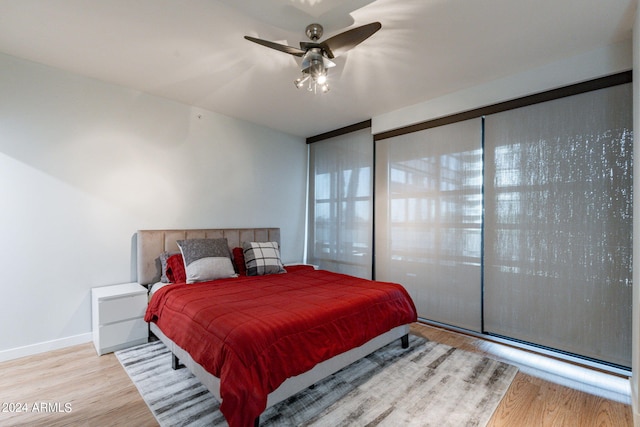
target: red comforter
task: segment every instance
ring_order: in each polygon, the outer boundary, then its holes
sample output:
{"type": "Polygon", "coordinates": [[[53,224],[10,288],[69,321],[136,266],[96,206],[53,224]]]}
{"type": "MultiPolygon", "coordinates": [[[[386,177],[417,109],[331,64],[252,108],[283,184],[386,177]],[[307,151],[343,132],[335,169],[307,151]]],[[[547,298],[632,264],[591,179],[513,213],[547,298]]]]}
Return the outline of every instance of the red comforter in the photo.
{"type": "Polygon", "coordinates": [[[219,280],[195,284],[176,284],[162,288],[153,295],[145,316],[146,322],[155,321],[166,336],[191,354],[192,358],[220,380],[221,410],[231,427],[253,425],[254,421],[265,409],[268,395],[289,377],[303,373],[322,361],[363,344],[374,337],[397,326],[416,321],[417,316],[413,302],[404,288],[396,284],[376,282],[307,267],[295,267],[282,274],[219,280]]]}

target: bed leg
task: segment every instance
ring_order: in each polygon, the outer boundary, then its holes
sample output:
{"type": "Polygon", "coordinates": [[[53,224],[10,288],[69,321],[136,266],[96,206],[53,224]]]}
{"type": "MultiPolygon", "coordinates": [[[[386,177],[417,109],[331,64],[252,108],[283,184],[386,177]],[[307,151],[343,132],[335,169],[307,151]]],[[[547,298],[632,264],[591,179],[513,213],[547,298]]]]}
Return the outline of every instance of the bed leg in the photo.
{"type": "Polygon", "coordinates": [[[173,353],[172,352],[171,366],[173,370],[176,370],[181,368],[185,366],[181,364],[177,356],[173,353]]]}
{"type": "Polygon", "coordinates": [[[258,415],[254,421],[254,427],[259,427],[260,423],[260,418],[258,415]]]}
{"type": "Polygon", "coordinates": [[[407,349],[409,346],[409,337],[407,333],[406,335],[402,336],[401,339],[401,345],[403,349],[407,349]]]}

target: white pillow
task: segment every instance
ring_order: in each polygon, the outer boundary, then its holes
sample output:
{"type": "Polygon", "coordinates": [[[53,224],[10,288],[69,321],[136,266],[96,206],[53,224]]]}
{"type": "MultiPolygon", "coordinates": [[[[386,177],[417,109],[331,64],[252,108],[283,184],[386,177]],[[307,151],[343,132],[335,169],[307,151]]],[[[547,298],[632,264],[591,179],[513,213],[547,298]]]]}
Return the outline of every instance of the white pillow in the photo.
{"type": "Polygon", "coordinates": [[[219,279],[224,278],[235,277],[236,275],[233,265],[230,259],[225,257],[206,257],[193,261],[186,270],[187,283],[192,283],[219,279]]]}
{"type": "Polygon", "coordinates": [[[195,239],[181,240],[177,241],[183,257],[185,266],[186,280],[187,283],[193,283],[237,276],[234,269],[230,256],[227,239],[222,238],[220,239],[195,239]]]}

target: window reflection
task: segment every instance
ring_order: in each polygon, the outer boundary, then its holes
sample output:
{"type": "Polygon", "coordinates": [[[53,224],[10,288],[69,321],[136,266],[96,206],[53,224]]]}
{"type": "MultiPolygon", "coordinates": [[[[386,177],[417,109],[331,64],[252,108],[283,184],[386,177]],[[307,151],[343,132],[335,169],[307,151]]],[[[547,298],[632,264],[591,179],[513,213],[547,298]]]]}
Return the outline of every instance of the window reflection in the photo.
{"type": "MultiPolygon", "coordinates": [[[[371,216],[371,167],[366,167],[351,169],[316,175],[315,224],[315,256],[319,259],[330,260],[335,263],[350,264],[363,264],[362,258],[366,256],[370,257],[371,250],[370,246],[371,234],[370,228],[371,216]]],[[[362,265],[366,269],[370,270],[370,266],[362,265]]]]}
{"type": "Polygon", "coordinates": [[[629,366],[631,361],[632,233],[633,142],[632,133],[632,89],[630,84],[623,84],[486,116],[485,124],[485,161],[484,296],[484,329],[489,332],[622,366],[629,366]]]}
{"type": "Polygon", "coordinates": [[[399,282],[405,287],[415,301],[419,317],[480,332],[482,326],[481,309],[482,292],[481,283],[482,230],[483,216],[483,172],[482,119],[472,119],[402,135],[378,142],[376,154],[376,279],[399,282]]]}
{"type": "Polygon", "coordinates": [[[612,257],[611,241],[621,248],[630,247],[630,236],[619,232],[630,227],[632,205],[631,200],[632,176],[632,136],[630,130],[621,128],[581,134],[577,133],[561,138],[529,140],[525,143],[504,144],[494,147],[494,177],[490,212],[495,221],[495,239],[488,240],[499,271],[551,278],[559,278],[581,265],[580,274],[594,269],[593,277],[582,277],[583,281],[606,280],[607,267],[615,257],[621,271],[630,275],[631,255],[612,257]]]}
{"type": "Polygon", "coordinates": [[[325,269],[371,279],[372,249],[372,236],[373,146],[369,129],[355,134],[313,144],[311,148],[314,159],[311,174],[310,200],[312,217],[310,223],[308,260],[325,269]]]}
{"type": "Polygon", "coordinates": [[[481,252],[482,196],[481,192],[482,180],[482,149],[478,149],[454,153],[445,153],[412,159],[391,161],[389,165],[389,178],[391,242],[392,259],[399,261],[409,261],[425,263],[464,264],[479,265],[481,252]]]}

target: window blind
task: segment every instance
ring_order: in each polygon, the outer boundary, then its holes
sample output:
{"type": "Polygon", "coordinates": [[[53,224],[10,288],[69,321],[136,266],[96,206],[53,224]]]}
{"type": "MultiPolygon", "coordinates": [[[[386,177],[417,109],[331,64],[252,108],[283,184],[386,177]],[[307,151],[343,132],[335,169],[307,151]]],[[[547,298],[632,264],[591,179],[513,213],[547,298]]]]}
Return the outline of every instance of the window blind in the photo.
{"type": "Polygon", "coordinates": [[[632,109],[631,84],[625,84],[487,116],[485,123],[485,169],[484,310],[486,331],[624,366],[631,366],[632,160],[632,109]]]}
{"type": "Polygon", "coordinates": [[[373,205],[373,139],[369,128],[367,128],[310,144],[309,193],[309,221],[307,257],[308,262],[318,265],[324,269],[370,279],[372,275],[372,227],[373,205]]]}
{"type": "Polygon", "coordinates": [[[402,283],[414,299],[420,317],[477,331],[481,329],[482,156],[481,119],[474,119],[376,141],[375,279],[402,283]]]}

